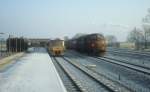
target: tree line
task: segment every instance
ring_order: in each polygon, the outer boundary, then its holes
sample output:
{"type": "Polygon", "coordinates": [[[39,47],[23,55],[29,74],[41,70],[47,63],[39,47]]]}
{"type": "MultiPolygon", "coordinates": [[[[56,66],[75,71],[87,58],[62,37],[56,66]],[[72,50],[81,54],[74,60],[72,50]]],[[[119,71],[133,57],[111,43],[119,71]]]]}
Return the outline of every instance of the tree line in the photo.
{"type": "Polygon", "coordinates": [[[128,35],[127,40],[128,42],[132,42],[136,44],[137,49],[142,49],[140,48],[145,49],[150,48],[150,9],[148,9],[148,13],[142,20],[142,29],[140,29],[135,27],[128,35]]]}

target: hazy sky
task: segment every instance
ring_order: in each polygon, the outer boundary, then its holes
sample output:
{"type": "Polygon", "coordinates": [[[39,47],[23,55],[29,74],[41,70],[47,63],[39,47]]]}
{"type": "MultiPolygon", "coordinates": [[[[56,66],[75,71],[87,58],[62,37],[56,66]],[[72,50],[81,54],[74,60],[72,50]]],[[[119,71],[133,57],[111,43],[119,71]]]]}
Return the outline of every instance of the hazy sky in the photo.
{"type": "Polygon", "coordinates": [[[125,40],[125,38],[128,32],[136,26],[136,27],[140,27],[142,23],[142,19],[147,13],[147,9],[150,8],[150,0],[0,0],[0,32],[3,32],[11,34],[18,36],[22,36],[34,38],[51,38],[68,36],[71,37],[77,33],[93,33],[91,32],[103,33],[104,35],[108,35],[112,34],[117,36],[117,38],[121,41],[125,40]]]}

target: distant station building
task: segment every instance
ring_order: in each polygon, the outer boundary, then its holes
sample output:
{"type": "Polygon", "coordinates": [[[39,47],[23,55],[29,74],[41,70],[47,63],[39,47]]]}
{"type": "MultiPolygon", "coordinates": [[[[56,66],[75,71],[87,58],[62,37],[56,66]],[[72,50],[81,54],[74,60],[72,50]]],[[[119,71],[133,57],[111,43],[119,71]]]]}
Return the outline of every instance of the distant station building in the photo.
{"type": "Polygon", "coordinates": [[[50,39],[46,38],[30,38],[29,41],[30,46],[37,47],[41,47],[42,46],[43,47],[47,44],[50,39]]]}

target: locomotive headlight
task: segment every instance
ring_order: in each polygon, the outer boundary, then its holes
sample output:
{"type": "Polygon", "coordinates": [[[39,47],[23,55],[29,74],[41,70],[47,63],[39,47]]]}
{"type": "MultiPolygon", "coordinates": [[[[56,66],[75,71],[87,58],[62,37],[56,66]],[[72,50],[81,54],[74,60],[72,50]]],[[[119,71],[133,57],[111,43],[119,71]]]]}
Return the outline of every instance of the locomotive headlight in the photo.
{"type": "Polygon", "coordinates": [[[92,42],[91,47],[95,47],[95,44],[93,43],[92,42]]]}
{"type": "Polygon", "coordinates": [[[105,43],[105,41],[101,41],[101,44],[104,45],[105,43]]]}

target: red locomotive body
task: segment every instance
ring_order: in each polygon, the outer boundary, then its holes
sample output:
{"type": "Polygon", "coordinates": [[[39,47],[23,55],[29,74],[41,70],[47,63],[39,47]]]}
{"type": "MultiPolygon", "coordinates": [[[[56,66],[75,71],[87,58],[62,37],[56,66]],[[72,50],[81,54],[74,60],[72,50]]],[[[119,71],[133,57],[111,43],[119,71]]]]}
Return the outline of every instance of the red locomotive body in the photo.
{"type": "Polygon", "coordinates": [[[106,50],[106,42],[104,36],[100,34],[95,34],[97,33],[93,34],[85,35],[75,39],[69,40],[68,45],[69,43],[69,48],[72,49],[76,50],[77,51],[82,53],[86,53],[90,55],[99,55],[105,52],[106,50]]]}

